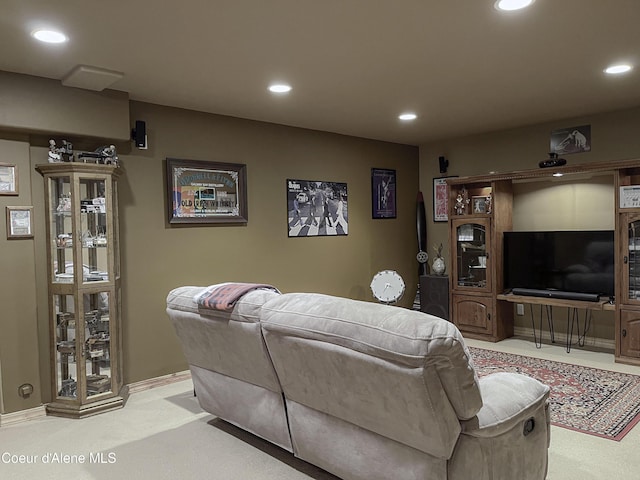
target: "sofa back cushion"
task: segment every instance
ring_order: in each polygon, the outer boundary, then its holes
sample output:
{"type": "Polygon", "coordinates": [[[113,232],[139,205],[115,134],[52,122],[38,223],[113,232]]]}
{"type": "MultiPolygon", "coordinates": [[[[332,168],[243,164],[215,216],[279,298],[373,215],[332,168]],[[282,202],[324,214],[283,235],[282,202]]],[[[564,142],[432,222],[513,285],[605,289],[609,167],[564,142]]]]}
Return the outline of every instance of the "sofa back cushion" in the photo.
{"type": "Polygon", "coordinates": [[[262,308],[261,323],[266,343],[285,395],[289,399],[385,436],[440,458],[450,457],[460,432],[460,419],[472,418],[482,406],[477,377],[461,335],[453,324],[430,315],[401,308],[317,294],[294,293],[277,296],[266,302],[262,308]]]}
{"type": "Polygon", "coordinates": [[[232,312],[207,310],[206,315],[200,314],[195,298],[205,287],[184,286],[172,290],[167,296],[167,312],[181,343],[186,359],[189,364],[247,382],[277,392],[281,392],[280,386],[264,343],[259,322],[261,307],[266,301],[280,295],[272,290],[255,290],[248,293],[238,300],[232,312]]]}

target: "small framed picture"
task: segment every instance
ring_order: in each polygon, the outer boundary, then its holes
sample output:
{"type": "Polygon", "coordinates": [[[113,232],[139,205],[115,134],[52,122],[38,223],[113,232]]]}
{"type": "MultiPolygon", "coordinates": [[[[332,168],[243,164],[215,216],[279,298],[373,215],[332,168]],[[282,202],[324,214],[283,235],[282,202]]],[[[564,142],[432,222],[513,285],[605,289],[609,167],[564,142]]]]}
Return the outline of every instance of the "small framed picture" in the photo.
{"type": "Polygon", "coordinates": [[[32,216],[33,206],[6,206],[6,217],[7,237],[8,239],[19,238],[33,238],[33,223],[32,216]]]}
{"type": "Polygon", "coordinates": [[[13,164],[0,163],[0,195],[18,195],[18,179],[17,166],[13,164]]]}
{"type": "Polygon", "coordinates": [[[391,219],[396,218],[397,214],[396,205],[396,170],[390,169],[372,168],[371,173],[372,209],[372,219],[379,219],[386,218],[391,219]]]}
{"type": "Polygon", "coordinates": [[[452,177],[439,177],[433,179],[433,216],[434,222],[448,222],[449,206],[449,189],[447,183],[447,179],[452,177]]]}
{"type": "Polygon", "coordinates": [[[472,196],[472,203],[471,201],[472,209],[472,213],[476,214],[477,213],[487,213],[487,196],[472,196]]]}

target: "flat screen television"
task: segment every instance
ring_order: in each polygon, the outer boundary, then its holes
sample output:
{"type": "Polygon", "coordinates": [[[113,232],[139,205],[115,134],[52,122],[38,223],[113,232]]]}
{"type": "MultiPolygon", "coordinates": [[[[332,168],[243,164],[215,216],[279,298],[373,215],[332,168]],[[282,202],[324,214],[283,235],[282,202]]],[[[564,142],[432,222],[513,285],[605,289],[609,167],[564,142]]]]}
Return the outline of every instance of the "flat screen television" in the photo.
{"type": "Polygon", "coordinates": [[[514,290],[526,289],[584,294],[592,294],[613,297],[614,293],[614,231],[517,231],[519,232],[504,232],[504,285],[506,289],[514,290]]]}

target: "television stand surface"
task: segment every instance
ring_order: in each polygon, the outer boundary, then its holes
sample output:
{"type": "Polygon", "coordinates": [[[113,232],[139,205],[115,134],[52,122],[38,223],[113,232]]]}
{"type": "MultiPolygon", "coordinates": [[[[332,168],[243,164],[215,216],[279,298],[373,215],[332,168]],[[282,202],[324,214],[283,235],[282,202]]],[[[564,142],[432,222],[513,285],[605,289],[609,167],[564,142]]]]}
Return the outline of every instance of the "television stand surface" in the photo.
{"type": "Polygon", "coordinates": [[[616,304],[609,302],[609,297],[600,297],[599,301],[576,300],[564,298],[551,297],[545,296],[546,297],[537,296],[516,294],[512,291],[511,293],[505,293],[497,295],[497,300],[514,303],[533,304],[585,309],[594,310],[614,310],[616,304]]]}
{"type": "MultiPolygon", "coordinates": [[[[541,348],[542,342],[542,325],[543,317],[542,306],[546,307],[546,315],[549,326],[552,343],[555,343],[554,336],[554,325],[552,309],[555,306],[568,308],[566,350],[569,354],[573,340],[573,335],[574,325],[576,326],[579,346],[584,346],[585,339],[591,322],[591,312],[594,310],[615,310],[615,305],[608,296],[601,299],[598,295],[586,298],[598,298],[598,301],[579,300],[557,297],[516,294],[521,290],[517,289],[513,289],[511,293],[505,293],[496,296],[498,300],[513,303],[529,304],[531,309],[531,318],[535,343],[537,348],[541,348]],[[540,305],[540,312],[539,341],[536,333],[536,328],[533,310],[534,305],[540,305]],[[584,317],[582,331],[581,333],[578,310],[584,310],[584,317]]],[[[548,292],[545,289],[538,292],[548,292]]]]}
{"type": "Polygon", "coordinates": [[[565,291],[560,290],[546,289],[518,288],[514,288],[511,292],[515,295],[532,296],[539,297],[563,299],[572,300],[592,302],[597,302],[601,299],[599,294],[585,293],[565,291]]]}

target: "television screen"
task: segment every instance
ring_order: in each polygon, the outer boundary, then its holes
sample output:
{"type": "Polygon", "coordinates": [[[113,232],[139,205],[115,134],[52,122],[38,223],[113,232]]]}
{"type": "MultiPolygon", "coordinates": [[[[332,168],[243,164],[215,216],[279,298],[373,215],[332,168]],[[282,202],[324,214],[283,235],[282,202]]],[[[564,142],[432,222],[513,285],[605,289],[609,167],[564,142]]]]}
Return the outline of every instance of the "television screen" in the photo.
{"type": "Polygon", "coordinates": [[[504,286],[508,289],[520,288],[596,294],[613,297],[614,293],[614,231],[537,231],[535,232],[504,232],[504,286]]]}

